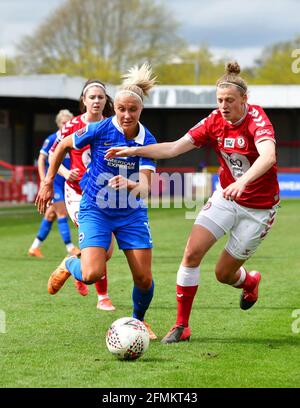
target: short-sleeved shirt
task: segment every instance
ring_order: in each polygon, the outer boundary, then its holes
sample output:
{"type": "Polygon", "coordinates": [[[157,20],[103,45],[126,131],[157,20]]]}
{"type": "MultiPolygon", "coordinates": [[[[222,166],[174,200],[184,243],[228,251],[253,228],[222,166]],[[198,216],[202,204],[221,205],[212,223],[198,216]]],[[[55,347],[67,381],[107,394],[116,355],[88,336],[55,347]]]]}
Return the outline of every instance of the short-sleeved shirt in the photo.
{"type": "MultiPolygon", "coordinates": [[[[90,162],[90,147],[87,145],[81,149],[75,150],[73,149],[69,151],[71,163],[70,166],[71,169],[79,168],[79,176],[78,180],[72,181],[67,180],[66,182],[71,188],[75,190],[77,194],[81,194],[82,192],[81,188],[79,183],[85,172],[90,162]]],[[[54,151],[58,143],[66,137],[72,134],[78,130],[85,127],[88,124],[85,120],[85,114],[81,114],[81,115],[74,117],[63,126],[62,130],[57,133],[57,138],[55,142],[52,147],[51,152],[55,152],[54,151]]]]}
{"type": "MultiPolygon", "coordinates": [[[[260,106],[254,105],[246,105],[247,110],[243,118],[238,122],[234,124],[227,121],[223,118],[219,109],[215,110],[207,117],[202,120],[195,126],[188,131],[188,135],[191,141],[195,146],[200,147],[204,145],[211,145],[216,152],[220,166],[219,174],[221,187],[225,188],[244,174],[252,165],[259,155],[255,144],[263,140],[271,140],[275,142],[274,130],[272,125],[266,114],[260,106]]],[[[279,200],[279,187],[277,177],[277,165],[275,164],[263,175],[251,183],[249,183],[239,199],[235,201],[244,207],[267,209],[273,207],[279,200]]]]}
{"type": "MultiPolygon", "coordinates": [[[[46,164],[46,171],[48,170],[49,166],[48,158],[49,154],[49,152],[57,139],[58,133],[57,131],[46,138],[43,143],[40,153],[46,156],[47,157],[46,164]]],[[[54,182],[54,187],[59,185],[62,189],[64,187],[65,179],[61,175],[57,174],[55,177],[54,182]]],[[[70,158],[69,154],[67,154],[64,159],[62,164],[68,169],[70,169],[70,158]]]]}
{"type": "Polygon", "coordinates": [[[92,204],[107,213],[116,214],[116,210],[121,209],[129,213],[139,207],[143,206],[142,200],[132,194],[126,189],[115,190],[108,186],[108,182],[111,178],[120,174],[126,178],[136,182],[139,180],[139,171],[145,169],[155,171],[157,165],[152,159],[140,157],[125,157],[105,159],[104,157],[106,152],[110,147],[125,146],[144,146],[156,143],[156,138],[139,122],[139,134],[133,139],[127,139],[122,129],[118,124],[116,116],[98,122],[92,123],[74,133],[73,138],[73,145],[74,149],[80,149],[89,144],[91,148],[91,162],[85,177],[84,196],[92,204]]]}

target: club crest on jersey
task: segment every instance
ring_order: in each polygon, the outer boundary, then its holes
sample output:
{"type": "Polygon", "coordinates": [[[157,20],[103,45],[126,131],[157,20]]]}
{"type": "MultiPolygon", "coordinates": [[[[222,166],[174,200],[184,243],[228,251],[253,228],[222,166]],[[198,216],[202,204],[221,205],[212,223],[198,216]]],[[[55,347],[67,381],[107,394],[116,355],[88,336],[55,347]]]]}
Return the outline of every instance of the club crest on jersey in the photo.
{"type": "Polygon", "coordinates": [[[234,148],[235,140],[234,138],[225,138],[224,141],[224,147],[227,148],[234,148]]]}
{"type": "Polygon", "coordinates": [[[241,148],[245,147],[246,142],[244,137],[243,136],[239,136],[237,139],[237,144],[239,148],[241,148]]]}
{"type": "Polygon", "coordinates": [[[75,133],[77,137],[80,137],[84,135],[87,131],[88,130],[88,126],[86,126],[76,131],[76,133],[75,133]]]}

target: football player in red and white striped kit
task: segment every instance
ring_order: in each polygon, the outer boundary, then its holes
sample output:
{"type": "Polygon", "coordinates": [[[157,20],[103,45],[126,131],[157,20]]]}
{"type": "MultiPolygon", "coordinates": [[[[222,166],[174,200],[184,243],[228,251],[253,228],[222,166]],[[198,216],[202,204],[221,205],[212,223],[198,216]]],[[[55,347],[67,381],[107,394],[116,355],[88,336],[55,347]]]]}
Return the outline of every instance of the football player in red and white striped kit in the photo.
{"type": "MultiPolygon", "coordinates": [[[[86,127],[88,123],[100,121],[105,118],[113,115],[114,111],[112,98],[106,92],[105,86],[101,81],[91,79],[87,81],[83,87],[80,99],[80,109],[83,113],[66,123],[62,129],[58,134],[58,138],[51,151],[53,153],[57,145],[61,140],[79,130],[86,127]]],[[[90,162],[90,148],[87,146],[79,150],[71,149],[70,152],[71,165],[69,170],[63,166],[60,167],[59,172],[66,180],[65,187],[65,200],[67,209],[70,217],[75,225],[78,226],[78,215],[80,203],[82,195],[82,189],[80,184],[90,162]]],[[[95,283],[98,296],[97,308],[101,310],[111,311],[115,310],[107,290],[107,272],[100,281],[95,283]]],[[[75,280],[76,287],[79,293],[84,296],[88,294],[88,287],[83,283],[75,280]]],[[[107,260],[111,257],[113,246],[113,242],[107,254],[107,260]]]]}
{"type": "Polygon", "coordinates": [[[237,62],[231,62],[226,65],[226,72],[217,82],[216,93],[218,108],[192,128],[181,138],[173,142],[161,143],[145,147],[121,148],[110,148],[106,157],[137,155],[154,159],[162,159],[174,157],[191,150],[209,144],[216,152],[220,166],[220,186],[200,211],[196,219],[187,243],[182,261],[177,274],[177,321],[162,340],[162,344],[189,340],[191,333],[189,321],[193,300],[197,291],[200,274],[200,264],[204,256],[220,237],[228,233],[228,241],[217,262],[215,272],[218,281],[242,289],[240,304],[241,309],[246,310],[253,306],[258,298],[258,289],[261,278],[260,272],[254,271],[248,272],[242,265],[255,251],[272,226],[274,221],[279,200],[279,187],[277,179],[275,140],[273,127],[261,106],[247,104],[247,83],[239,76],[240,68],[237,62]]]}

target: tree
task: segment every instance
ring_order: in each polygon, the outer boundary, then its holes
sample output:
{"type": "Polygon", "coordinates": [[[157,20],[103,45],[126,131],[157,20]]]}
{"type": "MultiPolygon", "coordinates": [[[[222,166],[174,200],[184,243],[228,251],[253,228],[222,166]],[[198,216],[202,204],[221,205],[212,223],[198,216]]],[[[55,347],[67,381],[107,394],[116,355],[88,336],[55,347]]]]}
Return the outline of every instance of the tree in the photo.
{"type": "Polygon", "coordinates": [[[255,71],[255,76],[253,80],[256,84],[300,84],[300,71],[299,73],[300,62],[299,58],[300,54],[300,37],[297,37],[291,41],[278,43],[264,49],[261,59],[256,62],[258,66],[255,71]]]}
{"type": "Polygon", "coordinates": [[[64,73],[86,77],[98,77],[105,81],[117,83],[121,73],[133,64],[138,64],[146,60],[155,65],[170,55],[174,55],[184,44],[176,33],[178,24],[172,17],[165,7],[150,0],[84,0],[68,0],[41,24],[33,35],[24,37],[17,47],[20,64],[20,73],[64,73]]]}
{"type": "Polygon", "coordinates": [[[14,75],[17,73],[17,69],[16,60],[10,57],[7,57],[5,53],[0,51],[0,75],[14,75]]]}
{"type": "Polygon", "coordinates": [[[187,51],[183,52],[168,63],[166,64],[160,64],[156,69],[160,84],[194,85],[196,84],[203,85],[214,85],[219,77],[223,75],[225,62],[221,60],[217,62],[213,62],[213,56],[207,46],[203,45],[194,51],[187,51]]]}

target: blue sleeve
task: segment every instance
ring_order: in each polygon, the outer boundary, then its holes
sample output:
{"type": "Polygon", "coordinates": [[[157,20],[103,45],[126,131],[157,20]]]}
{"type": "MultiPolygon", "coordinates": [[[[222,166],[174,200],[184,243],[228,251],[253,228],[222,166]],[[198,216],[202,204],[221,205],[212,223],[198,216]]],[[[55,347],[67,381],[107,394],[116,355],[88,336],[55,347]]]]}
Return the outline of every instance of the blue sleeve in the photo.
{"type": "Polygon", "coordinates": [[[76,131],[73,135],[73,147],[78,150],[82,148],[87,145],[92,144],[96,134],[96,131],[98,126],[98,122],[94,123],[91,123],[80,129],[76,131]]]}
{"type": "MultiPolygon", "coordinates": [[[[156,161],[150,158],[141,157],[140,159],[139,166],[140,170],[143,169],[147,169],[151,170],[155,172],[157,164],[156,161]]],[[[154,136],[150,134],[146,137],[144,144],[144,146],[154,144],[158,143],[157,142],[154,136]]]]}
{"type": "Polygon", "coordinates": [[[49,152],[56,139],[56,134],[52,134],[44,140],[44,142],[40,151],[40,153],[44,154],[46,156],[50,155],[49,154],[49,152]]]}

